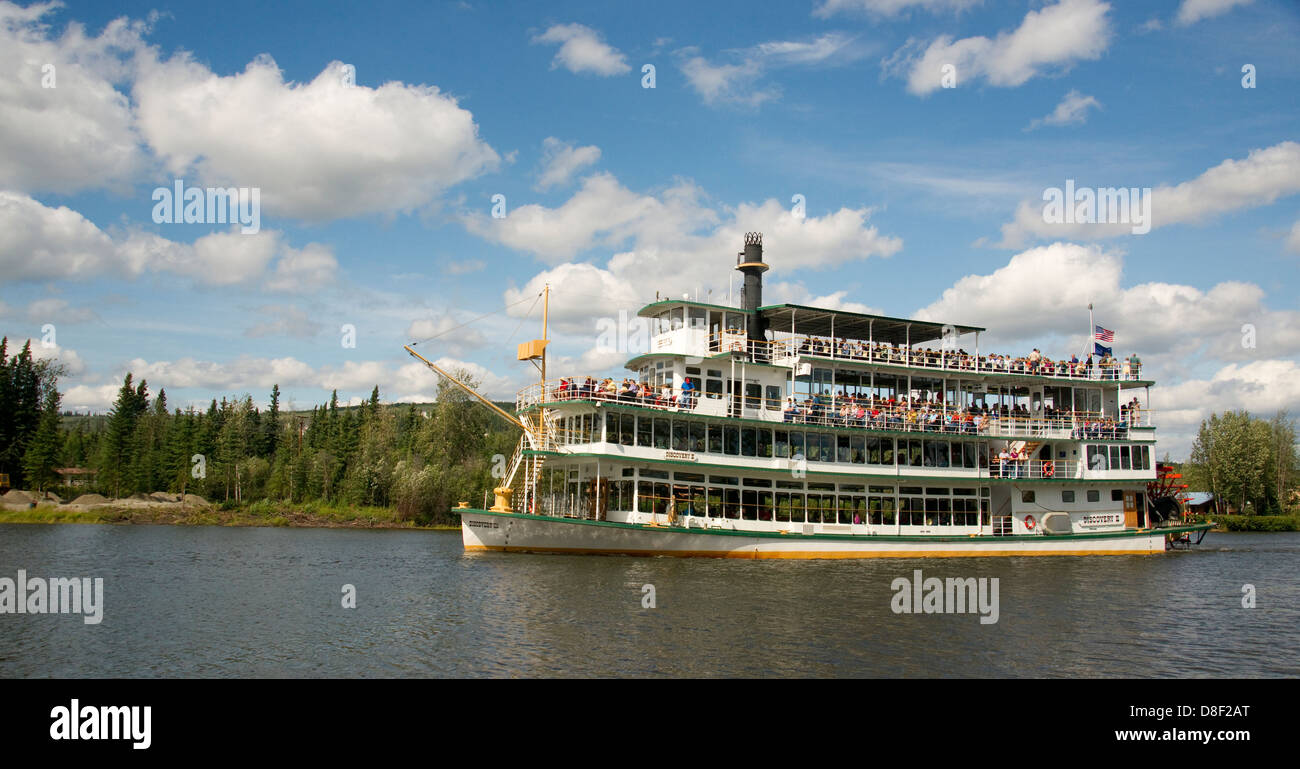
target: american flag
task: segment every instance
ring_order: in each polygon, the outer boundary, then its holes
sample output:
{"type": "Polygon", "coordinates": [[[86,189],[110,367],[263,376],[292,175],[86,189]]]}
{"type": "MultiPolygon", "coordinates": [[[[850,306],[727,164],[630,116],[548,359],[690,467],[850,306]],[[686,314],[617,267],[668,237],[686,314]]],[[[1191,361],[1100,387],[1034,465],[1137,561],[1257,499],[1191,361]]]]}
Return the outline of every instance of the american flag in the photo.
{"type": "Polygon", "coordinates": [[[1107,330],[1100,326],[1095,326],[1095,338],[1097,342],[1113,343],[1114,339],[1114,332],[1111,330],[1107,330]]]}

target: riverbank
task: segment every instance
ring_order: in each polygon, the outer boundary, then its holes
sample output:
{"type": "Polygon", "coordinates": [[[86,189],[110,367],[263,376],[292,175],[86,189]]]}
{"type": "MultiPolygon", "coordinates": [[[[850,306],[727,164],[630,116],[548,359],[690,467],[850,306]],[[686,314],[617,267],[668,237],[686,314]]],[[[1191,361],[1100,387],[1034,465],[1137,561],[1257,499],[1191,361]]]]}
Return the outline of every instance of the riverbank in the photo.
{"type": "Polygon", "coordinates": [[[1190,520],[1195,523],[1216,522],[1217,526],[1211,531],[1220,533],[1233,532],[1269,533],[1274,532],[1300,532],[1300,515],[1194,515],[1190,520]]]}
{"type": "Polygon", "coordinates": [[[89,524],[138,524],[271,527],[459,530],[459,525],[420,525],[408,520],[401,520],[394,508],[352,506],[311,503],[299,505],[264,500],[234,507],[213,505],[206,503],[183,503],[144,505],[131,500],[113,500],[93,507],[44,504],[21,509],[0,509],[0,523],[89,524]]]}

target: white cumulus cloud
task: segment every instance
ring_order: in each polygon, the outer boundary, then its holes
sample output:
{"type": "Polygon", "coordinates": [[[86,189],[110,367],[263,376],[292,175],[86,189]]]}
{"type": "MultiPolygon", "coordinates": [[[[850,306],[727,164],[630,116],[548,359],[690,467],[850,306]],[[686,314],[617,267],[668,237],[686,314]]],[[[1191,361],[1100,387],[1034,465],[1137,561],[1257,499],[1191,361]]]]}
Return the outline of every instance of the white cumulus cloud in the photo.
{"type": "Polygon", "coordinates": [[[552,62],[552,69],[562,67],[576,74],[589,73],[607,77],[626,73],[631,70],[624,54],[601,40],[600,35],[594,30],[582,24],[555,24],[532,39],[534,43],[551,44],[561,44],[552,62]]]}

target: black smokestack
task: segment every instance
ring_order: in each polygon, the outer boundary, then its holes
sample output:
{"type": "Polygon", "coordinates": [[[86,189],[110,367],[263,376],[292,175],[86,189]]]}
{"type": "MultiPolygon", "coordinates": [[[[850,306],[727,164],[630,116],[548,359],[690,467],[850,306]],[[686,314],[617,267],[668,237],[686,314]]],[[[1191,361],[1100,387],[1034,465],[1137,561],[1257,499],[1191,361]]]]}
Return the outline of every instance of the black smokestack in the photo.
{"type": "Polygon", "coordinates": [[[770,268],[763,261],[762,233],[750,232],[744,235],[744,250],[738,254],[737,269],[744,274],[741,303],[743,309],[753,312],[748,322],[748,337],[752,340],[761,340],[765,338],[766,324],[756,311],[762,306],[762,274],[770,268]]]}

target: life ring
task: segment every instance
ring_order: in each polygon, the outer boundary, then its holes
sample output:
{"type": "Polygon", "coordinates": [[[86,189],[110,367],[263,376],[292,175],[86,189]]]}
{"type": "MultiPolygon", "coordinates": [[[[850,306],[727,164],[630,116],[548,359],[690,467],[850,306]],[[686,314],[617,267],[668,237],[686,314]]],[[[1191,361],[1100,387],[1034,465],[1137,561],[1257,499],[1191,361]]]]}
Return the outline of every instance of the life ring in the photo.
{"type": "Polygon", "coordinates": [[[1033,530],[1036,524],[1034,517],[1031,515],[1025,515],[1024,521],[1025,527],[1029,530],[1033,530]]]}
{"type": "Polygon", "coordinates": [[[1054,463],[1051,461],[1045,461],[1042,466],[1042,476],[1045,478],[1053,477],[1054,473],[1054,463]]]}

